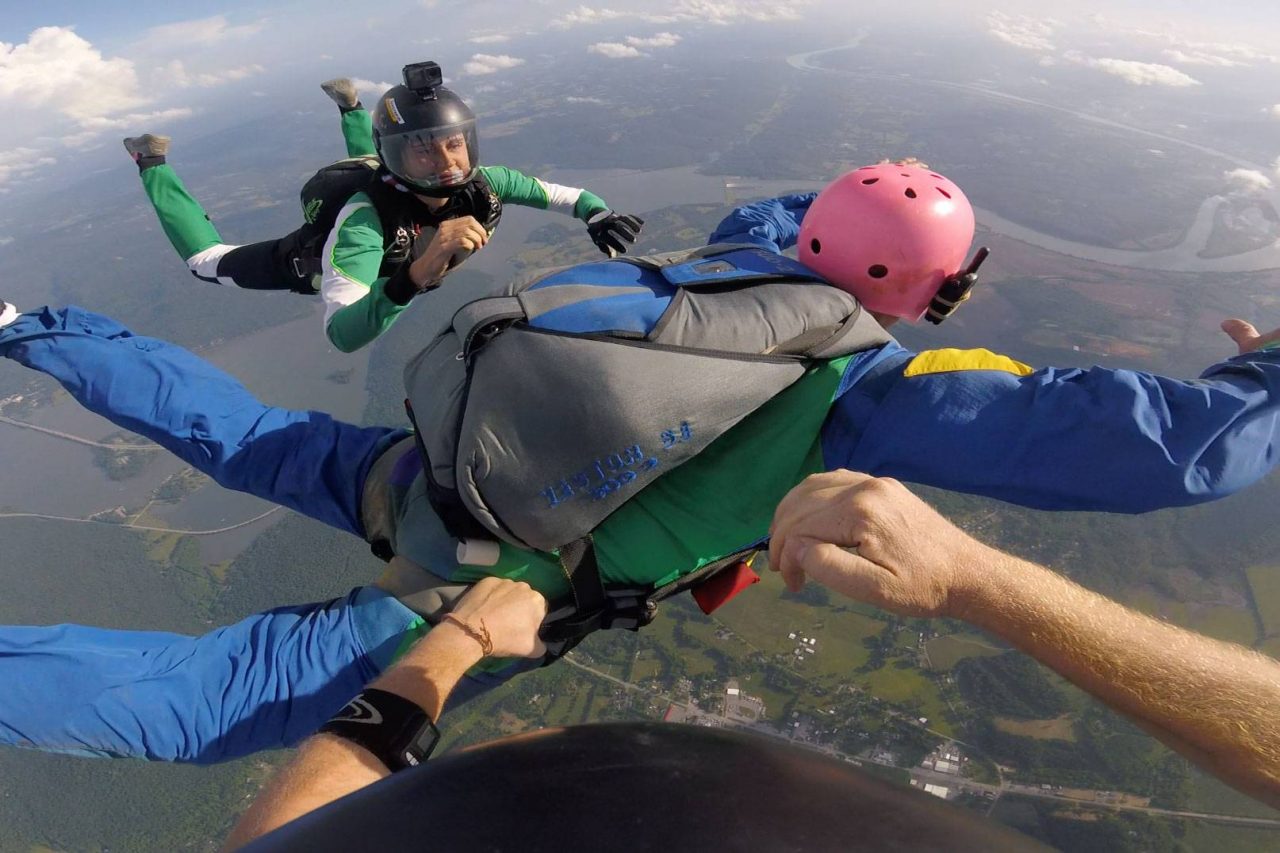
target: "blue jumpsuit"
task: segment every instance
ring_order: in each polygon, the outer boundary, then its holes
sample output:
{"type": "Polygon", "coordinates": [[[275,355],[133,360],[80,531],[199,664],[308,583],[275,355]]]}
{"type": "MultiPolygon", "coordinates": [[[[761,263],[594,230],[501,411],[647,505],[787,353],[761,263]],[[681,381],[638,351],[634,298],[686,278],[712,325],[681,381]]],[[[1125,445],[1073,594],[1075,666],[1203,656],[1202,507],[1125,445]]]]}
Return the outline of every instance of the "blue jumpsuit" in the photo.
{"type": "MultiPolygon", "coordinates": [[[[1221,498],[1257,480],[1273,467],[1280,437],[1280,351],[1228,358],[1189,383],[1130,371],[1102,369],[1018,370],[993,355],[974,368],[929,368],[929,358],[890,344],[853,357],[821,433],[824,464],[990,496],[1033,507],[1136,512],[1221,498]]],[[[270,610],[199,637],[71,626],[0,628],[0,743],[80,754],[208,763],[297,743],[386,667],[420,618],[393,597],[372,586],[329,602],[270,610]]],[[[0,331],[0,354],[57,378],[86,407],[164,446],[227,488],[252,493],[363,537],[358,504],[371,463],[404,432],[343,424],[322,413],[285,410],[260,403],[231,377],[177,346],[132,334],[112,320],[73,307],[28,313],[0,331]]],[[[812,194],[755,203],[736,210],[715,230],[710,242],[751,242],[777,252],[794,243],[812,194]]],[[[454,696],[465,700],[521,668],[470,678],[454,696]]]]}

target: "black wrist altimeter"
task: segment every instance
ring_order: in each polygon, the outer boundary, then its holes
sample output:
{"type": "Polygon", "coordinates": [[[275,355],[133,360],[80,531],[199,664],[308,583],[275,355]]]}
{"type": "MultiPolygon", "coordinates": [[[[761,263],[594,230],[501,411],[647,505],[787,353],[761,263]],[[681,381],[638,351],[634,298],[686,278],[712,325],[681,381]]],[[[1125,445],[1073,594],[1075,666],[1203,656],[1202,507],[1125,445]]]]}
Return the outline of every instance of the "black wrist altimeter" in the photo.
{"type": "Polygon", "coordinates": [[[366,689],[352,700],[320,728],[319,732],[344,738],[368,750],[393,772],[417,765],[427,760],[440,738],[438,729],[427,713],[413,702],[394,693],[376,689],[366,689]]]}

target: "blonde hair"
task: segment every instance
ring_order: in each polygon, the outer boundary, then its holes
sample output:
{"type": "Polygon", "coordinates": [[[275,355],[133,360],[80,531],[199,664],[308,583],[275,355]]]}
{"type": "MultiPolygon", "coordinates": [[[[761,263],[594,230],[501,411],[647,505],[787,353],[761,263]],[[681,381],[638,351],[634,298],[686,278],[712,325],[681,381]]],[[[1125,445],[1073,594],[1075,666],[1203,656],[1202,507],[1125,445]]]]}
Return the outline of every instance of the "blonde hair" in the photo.
{"type": "Polygon", "coordinates": [[[903,166],[908,166],[923,169],[930,169],[929,165],[913,156],[899,159],[892,159],[886,158],[878,161],[877,165],[891,164],[903,166]]]}

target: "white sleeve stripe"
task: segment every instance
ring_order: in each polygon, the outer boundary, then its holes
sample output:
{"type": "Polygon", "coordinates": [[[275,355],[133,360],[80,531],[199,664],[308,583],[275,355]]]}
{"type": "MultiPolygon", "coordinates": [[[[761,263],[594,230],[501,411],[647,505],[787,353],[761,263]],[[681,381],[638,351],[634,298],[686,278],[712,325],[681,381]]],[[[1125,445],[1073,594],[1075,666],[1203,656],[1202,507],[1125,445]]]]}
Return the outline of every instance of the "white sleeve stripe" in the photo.
{"type": "Polygon", "coordinates": [[[548,208],[562,209],[570,215],[574,214],[574,209],[581,194],[582,189],[551,183],[535,177],[535,180],[547,196],[548,208]]]}
{"type": "Polygon", "coordinates": [[[322,280],[321,286],[325,307],[325,313],[324,322],[326,326],[337,312],[347,306],[355,303],[369,294],[371,288],[343,276],[336,274],[332,276],[326,275],[322,280]]]}
{"type": "Polygon", "coordinates": [[[340,211],[326,240],[321,256],[322,269],[321,294],[325,307],[324,323],[327,326],[335,313],[343,308],[360,300],[369,293],[369,286],[353,279],[337,269],[332,262],[332,253],[336,245],[341,229],[348,218],[363,208],[372,207],[368,202],[348,202],[340,211]]]}

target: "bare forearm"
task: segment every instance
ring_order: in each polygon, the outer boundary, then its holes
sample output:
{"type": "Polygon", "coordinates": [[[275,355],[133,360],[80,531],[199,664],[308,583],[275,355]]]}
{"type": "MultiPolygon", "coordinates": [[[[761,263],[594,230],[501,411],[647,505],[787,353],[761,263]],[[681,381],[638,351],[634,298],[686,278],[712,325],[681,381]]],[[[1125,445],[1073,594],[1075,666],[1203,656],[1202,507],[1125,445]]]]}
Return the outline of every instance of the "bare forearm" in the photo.
{"type": "Polygon", "coordinates": [[[1234,785],[1271,805],[1280,806],[1280,662],[1238,646],[1192,633],[1132,611],[1039,566],[991,550],[982,584],[959,599],[956,615],[998,635],[1112,707],[1131,716],[1161,740],[1234,785]]]}
{"type": "MultiPolygon", "coordinates": [[[[270,780],[228,837],[223,849],[233,850],[294,819],[389,775],[389,770],[369,752],[349,741],[330,735],[316,734],[304,742],[291,762],[270,780]]],[[[435,628],[394,667],[368,686],[406,697],[425,710],[433,720],[438,720],[448,695],[470,667],[481,659],[480,646],[453,626],[446,624],[435,628]]]]}
{"type": "Polygon", "coordinates": [[[224,851],[236,850],[255,839],[309,812],[388,775],[388,771],[368,752],[345,740],[329,735],[314,735],[304,742],[293,759],[274,776],[240,819],[224,843],[224,851]]]}

